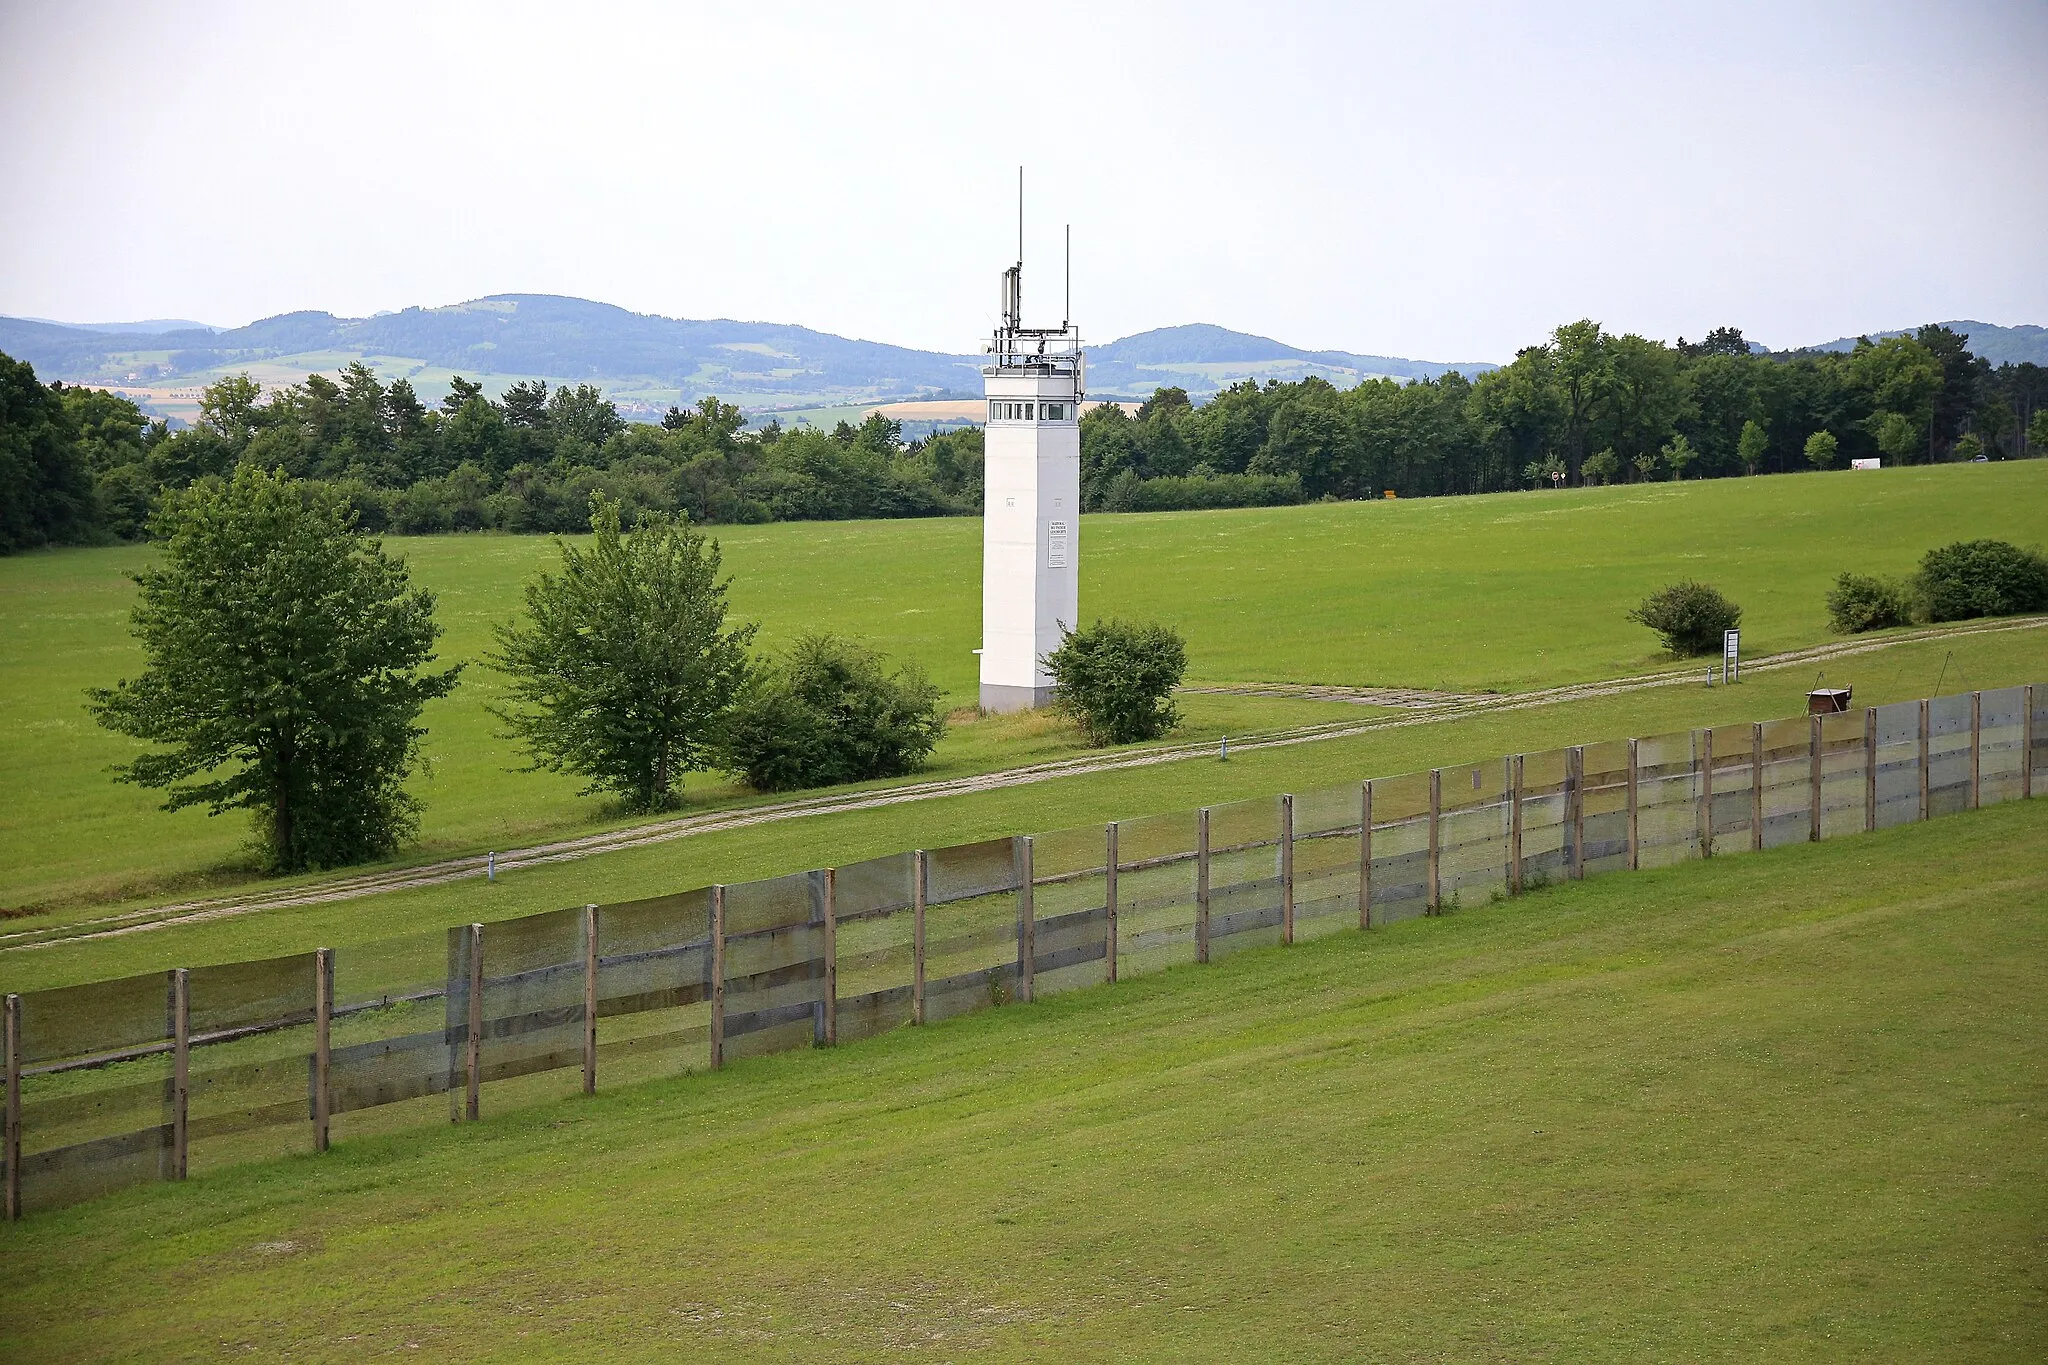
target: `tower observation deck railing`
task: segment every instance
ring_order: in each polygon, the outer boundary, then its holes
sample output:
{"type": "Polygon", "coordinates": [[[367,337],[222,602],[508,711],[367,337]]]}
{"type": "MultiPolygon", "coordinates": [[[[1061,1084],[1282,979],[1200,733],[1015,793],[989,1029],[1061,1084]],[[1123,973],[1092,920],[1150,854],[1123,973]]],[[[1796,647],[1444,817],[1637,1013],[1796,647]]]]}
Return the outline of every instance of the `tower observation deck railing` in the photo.
{"type": "Polygon", "coordinates": [[[2048,782],[2048,683],[1564,748],[1110,823],[889,854],[859,863],[252,961],[166,971],[5,996],[5,1190],[10,1217],[294,1149],[566,1095],[666,1075],[784,1049],[852,1042],[878,1032],[1354,927],[1367,930],[1543,884],[1842,837],[2033,796],[2048,782]]]}
{"type": "Polygon", "coordinates": [[[983,349],[992,362],[983,369],[986,376],[1003,372],[1035,374],[1081,374],[1083,357],[1079,328],[1070,325],[1056,329],[1000,328],[983,349]]]}

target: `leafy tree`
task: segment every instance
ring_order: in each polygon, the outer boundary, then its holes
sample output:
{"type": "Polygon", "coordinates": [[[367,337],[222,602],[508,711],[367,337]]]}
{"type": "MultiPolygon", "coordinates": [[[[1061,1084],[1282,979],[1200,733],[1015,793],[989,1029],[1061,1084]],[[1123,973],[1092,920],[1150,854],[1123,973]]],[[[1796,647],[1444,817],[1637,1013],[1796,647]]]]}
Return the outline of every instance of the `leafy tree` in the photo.
{"type": "Polygon", "coordinates": [[[1619,475],[1621,463],[1613,448],[1609,447],[1587,458],[1581,472],[1588,481],[1603,484],[1612,483],[1619,475]]]}
{"type": "Polygon", "coordinates": [[[1177,726],[1180,714],[1170,697],[1186,672],[1185,645],[1178,633],[1163,624],[1098,620],[1092,627],[1067,633],[1058,649],[1044,657],[1043,665],[1054,680],[1054,707],[1074,719],[1090,743],[1100,746],[1129,743],[1159,737],[1177,726]]]}
{"type": "Polygon", "coordinates": [[[2006,542],[1988,539],[1954,543],[1928,552],[1923,559],[1916,581],[1930,619],[1936,622],[2048,610],[2048,559],[2039,550],[2024,550],[2006,542]]]}
{"type": "Polygon", "coordinates": [[[90,477],[78,446],[78,434],[60,390],[41,385],[30,365],[0,354],[0,555],[47,543],[82,539],[92,530],[93,508],[90,477]]]}
{"type": "Polygon", "coordinates": [[[1674,436],[1671,442],[1660,449],[1662,460],[1671,467],[1674,473],[1674,479],[1682,481],[1685,468],[1697,459],[1699,453],[1690,444],[1683,433],[1674,436]]]}
{"type": "Polygon", "coordinates": [[[1895,412],[1880,412],[1872,417],[1872,427],[1878,447],[1887,459],[1896,463],[1907,463],[1921,448],[1919,433],[1913,421],[1903,414],[1895,412]]]}
{"type": "Polygon", "coordinates": [[[1596,408],[1615,380],[1611,344],[1596,321],[1583,320],[1561,326],[1554,330],[1551,347],[1556,357],[1554,373],[1564,404],[1564,431],[1568,473],[1575,476],[1584,455],[1585,439],[1596,408]]]}
{"type": "Polygon", "coordinates": [[[1746,473],[1753,476],[1757,474],[1768,448],[1768,438],[1763,427],[1753,420],[1745,420],[1738,440],[1737,453],[1746,473]]]}
{"type": "Polygon", "coordinates": [[[1968,432],[1957,438],[1952,449],[1953,456],[1957,461],[1970,462],[1974,461],[1985,452],[1984,441],[1974,432],[1968,432]]]}
{"type": "Polygon", "coordinates": [[[452,690],[461,667],[427,673],[438,635],[432,593],[411,587],[406,566],[357,533],[341,495],[245,465],[225,484],[204,483],[165,496],[154,527],[167,541],[161,565],[134,576],[140,590],[131,625],[148,661],[141,676],[89,693],[98,722],[120,733],[166,746],[118,769],[121,780],[168,790],[165,810],[205,804],[211,814],[251,809],[268,865],[281,872],[351,863],[388,854],[416,828],[418,802],[403,786],[425,732],[416,722],[423,704],[452,690]]]}
{"type": "Polygon", "coordinates": [[[1807,439],[1804,446],[1804,457],[1813,468],[1822,470],[1834,468],[1838,459],[1839,441],[1830,431],[1822,430],[1812,433],[1807,439]]]}
{"type": "Polygon", "coordinates": [[[1629,614],[1629,619],[1658,632],[1669,652],[1682,658],[1710,654],[1721,649],[1724,631],[1735,628],[1742,614],[1741,609],[1712,586],[1686,579],[1650,595],[1629,614]]]}
{"type": "Polygon", "coordinates": [[[682,775],[712,759],[720,727],[749,675],[747,648],[757,626],[726,627],[728,581],[720,579],[720,548],[682,519],[650,514],[622,538],[618,502],[593,493],[589,512],[596,539],[588,551],[560,543],[561,574],[542,573],[526,589],[527,622],[497,626],[493,665],[508,676],[514,708],[493,709],[534,760],[527,770],[571,771],[590,779],[584,793],[614,791],[632,811],[660,810],[677,804],[682,775]]]}
{"type": "Polygon", "coordinates": [[[2029,447],[2036,450],[2048,451],[2048,408],[2045,408],[2034,416],[2026,430],[2026,440],[2029,447]]]}
{"type": "Polygon", "coordinates": [[[1646,482],[1654,478],[1662,463],[1660,456],[1657,452],[1647,451],[1636,456],[1632,463],[1637,470],[1641,480],[1646,482]]]}
{"type": "Polygon", "coordinates": [[[945,729],[940,692],[914,664],[890,672],[882,656],[853,642],[825,634],[800,637],[780,664],[760,670],[726,722],[720,748],[722,765],[759,791],[778,791],[905,775],[922,769],[945,729]]]}
{"type": "Polygon", "coordinates": [[[1913,614],[1913,589],[1902,581],[1874,576],[1842,573],[1827,596],[1826,605],[1831,627],[1839,633],[1859,633],[1908,624],[1913,614]]]}

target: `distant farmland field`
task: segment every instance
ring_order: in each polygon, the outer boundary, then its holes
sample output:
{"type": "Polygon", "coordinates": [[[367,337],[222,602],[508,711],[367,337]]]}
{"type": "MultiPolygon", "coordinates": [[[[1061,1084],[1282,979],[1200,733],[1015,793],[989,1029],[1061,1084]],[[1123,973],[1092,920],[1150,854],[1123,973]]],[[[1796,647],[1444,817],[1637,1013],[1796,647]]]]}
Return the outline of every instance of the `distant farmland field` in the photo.
{"type": "MultiPolygon", "coordinates": [[[[1745,606],[1744,645],[1752,655],[1828,639],[1822,597],[1839,571],[1906,572],[1927,548],[1963,537],[2039,540],[2048,521],[2048,461],[1291,508],[1083,519],[1083,613],[1166,619],[1188,636],[1192,682],[1381,685],[1478,692],[1599,679],[1662,664],[1653,638],[1624,615],[1645,592],[1681,576],[1710,579],[1745,606]]],[[[107,770],[132,750],[90,722],[81,693],[138,667],[124,618],[133,591],[123,574],[152,560],[147,546],[37,553],[0,561],[0,786],[15,795],[0,811],[0,906],[119,893],[138,884],[173,885],[232,859],[246,832],[240,819],[158,813],[152,794],[111,783],[107,770]]],[[[832,629],[924,666],[957,705],[972,702],[979,628],[979,524],[976,519],[718,527],[739,615],[760,621],[771,649],[807,630],[832,629]]],[[[603,812],[567,778],[507,773],[520,762],[484,710],[498,682],[475,666],[455,695],[429,708],[431,771],[421,779],[427,851],[498,847],[592,826],[603,812]]],[[[545,537],[449,536],[388,541],[439,594],[445,658],[476,662],[489,647],[490,627],[518,610],[522,582],[554,553],[545,537]]],[[[1072,734],[1040,724],[964,726],[940,749],[939,770],[959,774],[1073,750],[1072,734]]],[[[1360,713],[1338,704],[1228,696],[1189,696],[1189,733],[1200,738],[1360,713]]],[[[2003,644],[2021,681],[2039,674],[2043,640],[2003,644]]],[[[692,780],[692,801],[739,796],[719,778],[692,780]]],[[[1487,753],[1518,746],[1510,734],[1489,739],[1487,753]]],[[[1932,670],[1900,696],[1932,691],[1932,670]]]]}

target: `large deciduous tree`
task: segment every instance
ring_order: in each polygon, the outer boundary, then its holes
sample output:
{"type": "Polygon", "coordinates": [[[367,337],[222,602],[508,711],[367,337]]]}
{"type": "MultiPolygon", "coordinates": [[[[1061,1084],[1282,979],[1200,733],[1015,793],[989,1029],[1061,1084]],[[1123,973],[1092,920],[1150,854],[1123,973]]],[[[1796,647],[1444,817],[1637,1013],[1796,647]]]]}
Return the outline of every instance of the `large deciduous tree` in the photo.
{"type": "Polygon", "coordinates": [[[720,579],[720,549],[681,518],[646,515],[630,536],[621,535],[619,503],[593,494],[590,513],[596,539],[588,551],[562,543],[560,574],[541,573],[526,589],[527,621],[499,626],[493,664],[508,676],[514,706],[493,710],[532,756],[531,770],[570,771],[589,779],[585,792],[613,791],[635,812],[676,805],[683,774],[711,761],[723,720],[743,688],[749,669],[747,647],[757,627],[726,625],[728,581],[720,579]]]}
{"type": "Polygon", "coordinates": [[[357,533],[346,500],[338,493],[244,465],[228,483],[205,482],[166,495],[151,529],[167,540],[161,565],[134,575],[141,591],[131,621],[147,660],[142,675],[90,693],[94,714],[109,729],[165,746],[117,769],[122,780],[168,790],[166,810],[205,804],[212,814],[251,809],[268,865],[281,872],[356,862],[389,853],[416,828],[418,802],[403,786],[425,732],[416,722],[424,702],[451,691],[461,667],[428,672],[438,634],[432,593],[410,586],[406,566],[357,533]]]}

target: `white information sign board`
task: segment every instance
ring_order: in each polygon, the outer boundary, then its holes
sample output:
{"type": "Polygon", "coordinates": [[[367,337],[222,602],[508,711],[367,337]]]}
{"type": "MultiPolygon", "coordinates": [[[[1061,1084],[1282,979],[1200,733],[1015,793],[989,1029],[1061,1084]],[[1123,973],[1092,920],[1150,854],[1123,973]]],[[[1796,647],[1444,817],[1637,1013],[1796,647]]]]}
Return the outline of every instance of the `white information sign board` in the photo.
{"type": "Polygon", "coordinates": [[[1722,671],[1722,682],[1725,684],[1739,681],[1739,630],[1729,629],[1724,632],[1722,671]]]}

